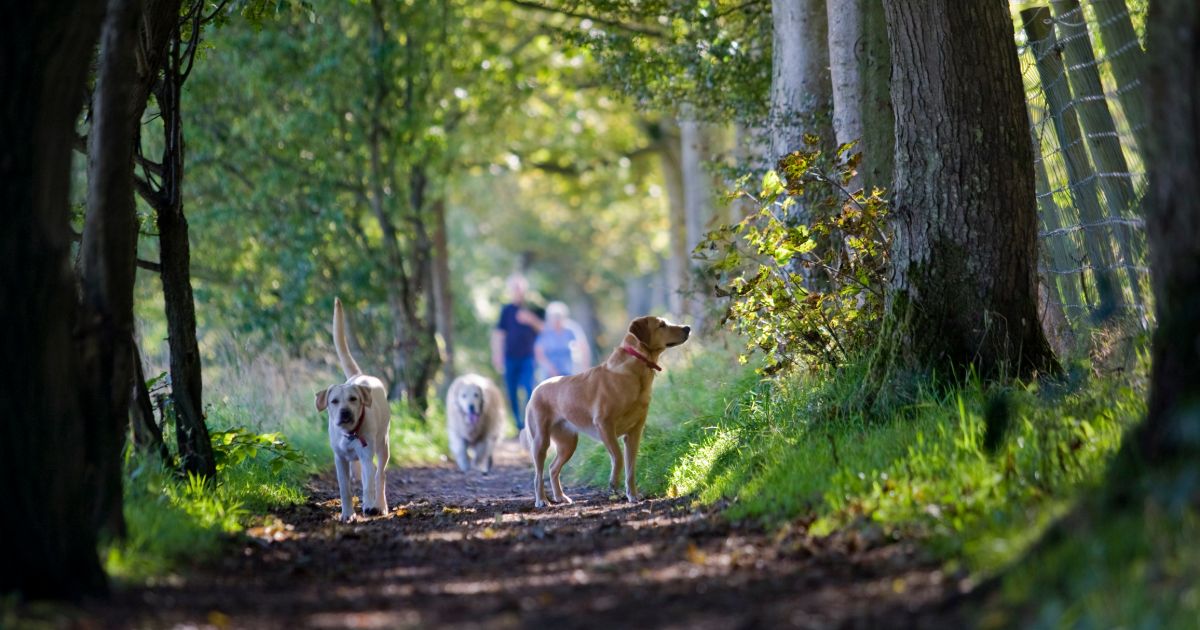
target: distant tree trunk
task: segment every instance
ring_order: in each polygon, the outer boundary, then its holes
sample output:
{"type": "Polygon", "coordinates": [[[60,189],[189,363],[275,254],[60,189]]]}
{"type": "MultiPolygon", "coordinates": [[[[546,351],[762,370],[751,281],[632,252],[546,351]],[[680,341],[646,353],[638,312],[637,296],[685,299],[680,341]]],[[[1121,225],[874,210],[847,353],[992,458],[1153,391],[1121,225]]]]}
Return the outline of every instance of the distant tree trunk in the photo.
{"type": "Polygon", "coordinates": [[[650,135],[659,144],[660,165],[663,175],[668,204],[669,254],[666,263],[668,310],[677,316],[684,314],[683,291],[687,285],[690,254],[687,244],[687,217],[683,179],[682,150],[677,126],[674,121],[666,120],[652,126],[650,135]]]}
{"type": "Polygon", "coordinates": [[[146,377],[143,370],[141,354],[136,344],[131,344],[134,371],[131,403],[130,408],[133,441],[135,448],[144,453],[156,453],[165,465],[170,463],[170,453],[164,441],[161,429],[155,418],[153,405],[146,382],[146,377]]]}
{"type": "Polygon", "coordinates": [[[442,385],[443,393],[455,376],[453,327],[454,323],[453,302],[449,256],[446,214],[446,205],[444,197],[440,197],[432,203],[433,239],[433,289],[436,331],[441,341],[443,380],[442,385]]]}
{"type": "Polygon", "coordinates": [[[713,179],[704,164],[713,155],[712,134],[709,124],[686,117],[679,121],[681,153],[680,159],[684,201],[686,246],[688,257],[688,270],[685,290],[688,295],[686,311],[692,319],[692,326],[702,328],[708,304],[703,287],[695,286],[696,274],[692,272],[691,253],[703,238],[704,232],[713,215],[713,179]]]}
{"type": "Polygon", "coordinates": [[[1037,217],[1030,135],[1018,60],[1006,1],[962,2],[955,0],[886,0],[884,4],[889,28],[893,65],[892,99],[896,110],[896,171],[894,211],[894,279],[887,306],[894,325],[894,356],[905,369],[957,371],[972,365],[984,376],[1025,375],[1058,367],[1039,323],[1037,308],[1037,217]]]}
{"type": "Polygon", "coordinates": [[[891,98],[891,77],[892,67],[888,35],[882,0],[865,0],[862,9],[862,41],[859,65],[861,79],[863,120],[862,142],[860,147],[863,157],[860,167],[863,187],[869,191],[875,187],[887,190],[892,189],[895,141],[893,108],[891,98]]]}
{"type": "MultiPolygon", "coordinates": [[[[1153,338],[1151,385],[1147,420],[1133,436],[1132,447],[1146,468],[1169,472],[1177,465],[1191,466],[1193,476],[1200,452],[1200,331],[1200,215],[1200,115],[1200,4],[1193,0],[1152,0],[1148,25],[1149,56],[1149,79],[1152,126],[1148,137],[1150,182],[1147,207],[1147,224],[1158,327],[1153,338]]],[[[1114,474],[1128,473],[1114,468],[1114,474]]],[[[1193,488],[1190,500],[1197,499],[1193,488]]]]}
{"type": "MultiPolygon", "coordinates": [[[[828,44],[832,92],[833,114],[832,120],[835,139],[838,145],[860,141],[863,136],[863,84],[860,72],[860,59],[863,49],[863,11],[868,0],[842,0],[829,3],[827,8],[828,16],[828,44]]],[[[851,183],[851,190],[861,186],[861,175],[851,183]]]]}
{"type": "Polygon", "coordinates": [[[1144,53],[1132,24],[1125,0],[1093,0],[1091,4],[1095,12],[1099,27],[1098,32],[1118,87],[1118,98],[1142,155],[1147,154],[1146,139],[1147,128],[1146,107],[1146,89],[1143,84],[1144,53]]]}
{"type": "MultiPolygon", "coordinates": [[[[1051,0],[1063,36],[1062,40],[1064,60],[1070,69],[1068,74],[1075,99],[1075,105],[1091,155],[1097,168],[1100,187],[1108,203],[1107,217],[1118,220],[1127,216],[1141,216],[1131,174],[1101,80],[1083,12],[1077,0],[1051,0]]],[[[1143,304],[1139,275],[1133,267],[1139,260],[1134,250],[1135,233],[1129,225],[1113,224],[1112,231],[1123,259],[1122,264],[1128,277],[1133,303],[1138,306],[1143,304]]]]}
{"type": "MultiPolygon", "coordinates": [[[[734,128],[735,161],[740,174],[751,173],[747,186],[756,193],[764,174],[775,165],[769,161],[769,140],[766,129],[760,126],[737,123],[734,128]]],[[[758,210],[757,203],[744,197],[738,197],[729,204],[729,223],[736,223],[758,210]]]]}
{"type": "Polygon", "coordinates": [[[97,536],[93,519],[81,517],[80,507],[89,505],[89,489],[85,483],[87,415],[94,403],[81,394],[81,366],[73,337],[77,305],[74,279],[69,261],[68,198],[75,123],[83,98],[83,86],[102,16],[101,3],[63,0],[57,2],[9,4],[0,23],[0,83],[6,92],[0,107],[0,207],[4,208],[4,225],[0,232],[0,301],[5,311],[5,324],[0,327],[0,345],[5,357],[0,363],[0,491],[6,503],[0,513],[0,529],[6,542],[4,562],[0,564],[0,593],[18,592],[29,598],[68,598],[103,592],[107,586],[96,551],[97,536]]]}
{"type": "MultiPolygon", "coordinates": [[[[164,133],[160,202],[156,207],[157,226],[159,231],[161,277],[168,328],[170,362],[171,394],[176,423],[176,436],[181,467],[184,472],[210,478],[215,476],[215,462],[211,442],[203,411],[201,361],[197,338],[195,309],[190,274],[190,243],[182,196],[185,159],[181,103],[184,56],[181,46],[181,26],[177,26],[170,42],[163,75],[156,92],[164,133]]],[[[194,27],[190,37],[201,36],[194,27]]]]}
{"type": "Polygon", "coordinates": [[[772,163],[793,151],[804,148],[803,135],[807,133],[817,135],[826,149],[833,145],[834,135],[828,117],[832,108],[825,0],[772,0],[773,41],[773,62],[770,113],[772,163]]]}
{"type": "Polygon", "coordinates": [[[1122,308],[1125,302],[1118,278],[1111,244],[1106,227],[1099,224],[1106,219],[1098,197],[1097,179],[1092,169],[1075,108],[1071,106],[1072,94],[1065,75],[1065,67],[1058,53],[1057,41],[1050,23],[1050,12],[1046,6],[1023,9],[1020,14],[1035,57],[1038,74],[1045,93],[1047,105],[1061,150],[1073,199],[1079,210],[1081,222],[1086,226],[1082,232],[1088,261],[1092,267],[1099,299],[1098,312],[1103,318],[1122,308]]]}
{"type": "Polygon", "coordinates": [[[92,489],[89,513],[98,526],[115,536],[124,536],[121,463],[129,417],[131,386],[133,379],[133,287],[136,270],[137,224],[133,184],[133,140],[138,122],[128,115],[136,83],[135,53],[141,4],[136,0],[109,0],[107,13],[101,28],[98,71],[91,110],[91,122],[88,138],[88,184],[87,207],[80,250],[82,294],[80,348],[88,397],[99,404],[90,410],[87,442],[89,446],[88,475],[92,489]]]}

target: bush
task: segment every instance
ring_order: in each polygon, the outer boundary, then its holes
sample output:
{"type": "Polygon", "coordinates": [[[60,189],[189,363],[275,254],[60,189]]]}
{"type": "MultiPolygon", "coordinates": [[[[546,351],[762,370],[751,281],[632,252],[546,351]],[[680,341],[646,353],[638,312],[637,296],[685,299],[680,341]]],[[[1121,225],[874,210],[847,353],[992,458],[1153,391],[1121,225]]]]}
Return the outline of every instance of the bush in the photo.
{"type": "MultiPolygon", "coordinates": [[[[798,363],[841,366],[871,344],[883,312],[889,242],[886,226],[886,207],[881,190],[848,192],[845,188],[853,178],[860,155],[848,153],[852,145],[842,145],[831,160],[814,148],[789,154],[779,163],[787,185],[774,170],[767,173],[757,195],[741,189],[733,195],[751,199],[760,209],[736,224],[723,226],[709,233],[696,250],[719,297],[729,298],[729,305],[721,321],[746,338],[748,350],[761,350],[765,359],[762,370],[770,374],[798,363]],[[833,162],[828,174],[821,165],[833,162]]],[[[809,138],[810,146],[815,146],[816,138],[809,138]]]]}

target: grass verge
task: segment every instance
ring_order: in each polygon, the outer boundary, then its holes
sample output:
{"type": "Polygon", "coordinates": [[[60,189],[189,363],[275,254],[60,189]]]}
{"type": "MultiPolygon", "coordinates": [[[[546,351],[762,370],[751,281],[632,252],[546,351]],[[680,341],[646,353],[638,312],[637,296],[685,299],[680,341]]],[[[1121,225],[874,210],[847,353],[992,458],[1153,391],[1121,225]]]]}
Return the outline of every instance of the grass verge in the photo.
{"type": "MultiPolygon", "coordinates": [[[[726,514],[732,519],[755,519],[774,525],[801,519],[815,536],[842,528],[869,525],[890,536],[917,539],[949,564],[984,573],[998,570],[1017,558],[1054,518],[1062,514],[1079,493],[1099,481],[1125,430],[1144,415],[1143,392],[1130,384],[1131,379],[1097,378],[1080,387],[1039,387],[1035,384],[986,385],[976,381],[922,389],[906,403],[868,417],[856,409],[865,368],[854,366],[832,373],[763,380],[723,352],[694,354],[688,366],[673,369],[657,386],[639,465],[640,487],[653,494],[695,496],[702,504],[728,500],[726,514]]],[[[574,481],[604,485],[610,472],[607,455],[597,444],[586,443],[571,470],[574,481]]]]}

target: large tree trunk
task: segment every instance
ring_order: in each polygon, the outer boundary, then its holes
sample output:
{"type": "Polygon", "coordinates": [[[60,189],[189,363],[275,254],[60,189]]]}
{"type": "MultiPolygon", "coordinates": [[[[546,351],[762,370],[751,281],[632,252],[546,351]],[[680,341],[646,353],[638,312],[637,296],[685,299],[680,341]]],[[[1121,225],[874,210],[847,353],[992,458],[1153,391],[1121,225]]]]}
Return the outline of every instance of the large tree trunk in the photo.
{"type": "Polygon", "coordinates": [[[894,117],[890,91],[892,67],[888,35],[882,0],[865,0],[862,7],[863,37],[859,61],[862,91],[863,126],[861,147],[863,158],[859,168],[863,185],[869,191],[874,188],[890,190],[892,186],[895,141],[894,126],[894,117]]]}
{"type": "Polygon", "coordinates": [[[818,136],[824,148],[831,147],[835,138],[827,117],[832,107],[827,40],[827,20],[824,0],[772,0],[773,46],[770,116],[772,162],[805,146],[803,137],[806,133],[818,136]]]}
{"type": "Polygon", "coordinates": [[[961,372],[972,365],[985,377],[1025,374],[1057,367],[1040,325],[1037,310],[1037,218],[1030,134],[1017,55],[1007,4],[1001,0],[962,3],[955,0],[885,0],[893,63],[892,99],[896,110],[896,173],[894,211],[894,279],[887,306],[895,329],[895,356],[905,368],[961,372]]]}
{"type": "Polygon", "coordinates": [[[98,525],[117,537],[123,535],[121,460],[128,425],[133,377],[133,289],[136,270],[137,224],[133,184],[133,140],[138,122],[128,114],[136,83],[135,55],[140,7],[138,0],[110,0],[101,31],[99,65],[91,112],[91,124],[88,137],[88,184],[87,207],[80,252],[82,289],[80,349],[88,397],[98,403],[90,412],[88,474],[92,491],[89,513],[98,525]]]}
{"type": "Polygon", "coordinates": [[[80,516],[80,508],[89,504],[85,475],[87,418],[92,402],[80,395],[80,363],[73,337],[77,304],[69,259],[68,196],[75,121],[83,100],[83,86],[101,18],[101,3],[64,0],[56,2],[10,4],[0,25],[0,83],[7,94],[0,105],[0,207],[4,207],[4,227],[0,231],[0,302],[5,308],[5,325],[0,327],[0,450],[0,492],[6,504],[0,512],[0,531],[7,543],[4,561],[0,565],[0,592],[18,592],[30,598],[60,598],[104,591],[105,580],[96,552],[97,538],[93,520],[80,516]]]}
{"type": "Polygon", "coordinates": [[[1146,465],[1164,470],[1182,462],[1195,467],[1200,450],[1200,327],[1200,180],[1195,176],[1200,170],[1200,6],[1193,0],[1159,0],[1151,3],[1148,30],[1150,72],[1149,77],[1152,127],[1149,135],[1150,181],[1147,208],[1147,224],[1158,327],[1153,338],[1151,387],[1147,420],[1136,433],[1133,447],[1146,465]]]}
{"type": "Polygon", "coordinates": [[[185,159],[181,109],[182,67],[180,29],[177,25],[167,56],[165,72],[156,94],[164,131],[161,202],[156,208],[160,247],[161,277],[168,328],[171,388],[179,455],[182,471],[203,477],[215,477],[215,462],[210,437],[203,412],[201,361],[196,332],[196,320],[193,293],[190,278],[190,247],[187,220],[184,213],[182,194],[185,159]]]}
{"type": "Polygon", "coordinates": [[[165,465],[170,462],[170,453],[165,443],[160,425],[156,422],[153,403],[147,386],[139,348],[134,344],[132,348],[132,358],[134,369],[131,406],[130,407],[133,441],[135,448],[144,453],[155,453],[165,465]]]}

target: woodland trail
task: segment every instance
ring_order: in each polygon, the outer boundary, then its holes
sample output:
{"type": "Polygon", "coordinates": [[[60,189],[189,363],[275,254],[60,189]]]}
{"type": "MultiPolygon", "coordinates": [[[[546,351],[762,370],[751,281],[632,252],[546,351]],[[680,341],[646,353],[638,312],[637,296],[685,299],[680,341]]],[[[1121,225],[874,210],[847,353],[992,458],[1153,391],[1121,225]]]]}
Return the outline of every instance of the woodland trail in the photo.
{"type": "Polygon", "coordinates": [[[449,464],[391,469],[389,479],[390,514],[350,524],[337,523],[336,483],[326,476],[313,480],[311,502],[277,513],[278,520],[234,541],[227,556],[164,584],[118,591],[110,602],[86,610],[84,627],[350,628],[461,627],[511,628],[638,627],[702,628],[959,627],[960,579],[948,575],[908,543],[885,541],[868,528],[816,540],[793,528],[770,533],[752,525],[731,523],[711,511],[694,507],[689,499],[649,499],[633,506],[590,488],[566,487],[576,504],[534,511],[530,494],[531,471],[518,445],[504,442],[491,475],[463,475],[449,464]]]}

